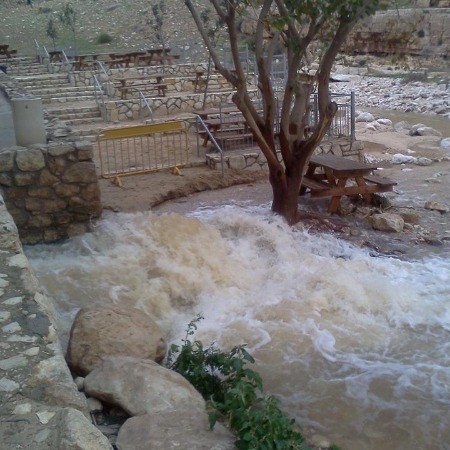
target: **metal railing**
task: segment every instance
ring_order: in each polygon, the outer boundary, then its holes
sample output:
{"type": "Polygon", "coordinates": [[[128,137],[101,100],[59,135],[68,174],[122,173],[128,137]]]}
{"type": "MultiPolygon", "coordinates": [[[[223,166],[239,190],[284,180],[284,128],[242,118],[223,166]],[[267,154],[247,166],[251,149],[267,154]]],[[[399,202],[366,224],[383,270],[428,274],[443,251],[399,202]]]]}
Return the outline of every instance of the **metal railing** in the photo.
{"type": "Polygon", "coordinates": [[[106,109],[104,97],[104,91],[102,86],[95,73],[92,73],[93,77],[94,91],[95,100],[97,105],[102,111],[102,116],[105,123],[106,121],[106,109]]]}
{"type": "Polygon", "coordinates": [[[195,122],[197,133],[197,154],[199,157],[199,151],[200,145],[199,138],[200,140],[200,135],[199,131],[202,130],[207,134],[211,142],[216,149],[221,155],[221,172],[222,178],[224,175],[224,152],[223,150],[214,137],[208,127],[199,115],[195,114],[196,123],[195,122]]]}
{"type": "Polygon", "coordinates": [[[61,51],[62,59],[62,64],[65,69],[66,70],[68,75],[72,72],[72,65],[66,54],[64,50],[61,51]]]}
{"type": "Polygon", "coordinates": [[[153,111],[143,93],[144,92],[139,91],[140,107],[140,113],[141,121],[144,122],[144,110],[147,109],[149,113],[150,121],[154,123],[153,112],[153,111]]]}
{"type": "Polygon", "coordinates": [[[43,59],[41,55],[41,49],[39,44],[35,38],[34,40],[36,55],[37,59],[40,64],[42,63],[42,59],[43,59]]]}
{"type": "Polygon", "coordinates": [[[98,60],[95,60],[94,62],[98,67],[100,70],[105,76],[107,80],[109,80],[110,74],[105,68],[102,62],[98,60]]]}
{"type": "MultiPolygon", "coordinates": [[[[349,94],[331,94],[329,99],[337,103],[338,109],[326,134],[326,138],[350,138],[351,142],[355,140],[355,95],[353,91],[349,94]]],[[[318,94],[314,93],[311,98],[311,103],[312,107],[310,113],[309,124],[312,128],[317,125],[319,120],[318,109],[318,94]]]]}

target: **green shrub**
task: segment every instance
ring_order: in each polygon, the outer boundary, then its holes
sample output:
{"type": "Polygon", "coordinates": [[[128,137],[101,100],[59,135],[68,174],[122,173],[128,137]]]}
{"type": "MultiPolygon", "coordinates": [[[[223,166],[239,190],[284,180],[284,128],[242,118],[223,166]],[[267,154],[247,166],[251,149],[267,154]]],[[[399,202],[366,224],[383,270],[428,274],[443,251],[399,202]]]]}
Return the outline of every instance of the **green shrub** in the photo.
{"type": "Polygon", "coordinates": [[[303,437],[297,430],[294,421],[285,416],[278,406],[279,402],[275,397],[264,395],[262,380],[258,373],[246,367],[247,363],[254,364],[254,359],[245,349],[245,345],[235,347],[229,352],[222,351],[213,344],[206,348],[197,340],[191,341],[190,338],[197,329],[197,323],[204,318],[199,315],[188,324],[185,337],[181,346],[172,345],[168,353],[167,366],[184,376],[203,396],[207,402],[210,425],[212,429],[218,420],[224,421],[234,432],[236,436],[235,447],[241,450],[257,449],[262,450],[308,450],[303,437]]]}
{"type": "Polygon", "coordinates": [[[101,33],[97,36],[96,41],[96,43],[99,44],[106,44],[112,42],[113,38],[107,33],[101,33]]]}

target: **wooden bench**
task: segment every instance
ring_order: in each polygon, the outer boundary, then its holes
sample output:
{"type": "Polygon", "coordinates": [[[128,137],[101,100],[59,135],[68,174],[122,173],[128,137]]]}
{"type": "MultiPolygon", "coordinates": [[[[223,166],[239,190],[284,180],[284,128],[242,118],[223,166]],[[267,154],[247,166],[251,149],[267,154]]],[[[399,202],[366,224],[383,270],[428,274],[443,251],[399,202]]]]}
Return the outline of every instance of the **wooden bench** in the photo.
{"type": "Polygon", "coordinates": [[[385,192],[392,191],[393,187],[397,185],[397,182],[394,181],[386,177],[382,177],[377,175],[368,175],[363,177],[365,181],[374,184],[378,186],[378,192],[385,192]]]}
{"type": "Polygon", "coordinates": [[[328,184],[317,179],[310,178],[306,176],[304,176],[302,183],[302,188],[307,189],[309,189],[312,197],[314,197],[317,192],[322,192],[330,189],[328,184]]]}
{"type": "Polygon", "coordinates": [[[114,68],[130,67],[129,66],[130,60],[127,58],[114,58],[116,59],[112,59],[103,61],[103,65],[104,64],[108,65],[111,69],[114,68]]]}
{"type": "Polygon", "coordinates": [[[152,83],[143,83],[141,84],[134,84],[126,86],[122,86],[118,87],[118,88],[121,93],[121,98],[125,100],[128,93],[148,91],[157,91],[159,97],[165,97],[167,89],[167,84],[159,83],[158,84],[152,83]]]}

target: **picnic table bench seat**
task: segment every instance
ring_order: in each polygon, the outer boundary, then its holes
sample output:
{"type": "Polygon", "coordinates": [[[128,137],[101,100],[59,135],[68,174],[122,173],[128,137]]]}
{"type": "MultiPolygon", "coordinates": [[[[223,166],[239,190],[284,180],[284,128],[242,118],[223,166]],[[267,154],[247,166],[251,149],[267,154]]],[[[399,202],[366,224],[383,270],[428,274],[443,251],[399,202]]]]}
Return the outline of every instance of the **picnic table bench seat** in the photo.
{"type": "Polygon", "coordinates": [[[384,189],[387,191],[391,191],[393,186],[396,186],[397,184],[398,183],[386,177],[381,176],[372,174],[370,175],[364,176],[364,180],[370,183],[375,184],[379,186],[379,189],[384,189]]]}
{"type": "Polygon", "coordinates": [[[118,88],[121,93],[121,99],[125,99],[128,93],[149,91],[151,92],[158,91],[158,96],[165,97],[166,92],[168,88],[167,84],[161,83],[140,83],[138,84],[134,84],[126,86],[119,86],[118,88]]]}

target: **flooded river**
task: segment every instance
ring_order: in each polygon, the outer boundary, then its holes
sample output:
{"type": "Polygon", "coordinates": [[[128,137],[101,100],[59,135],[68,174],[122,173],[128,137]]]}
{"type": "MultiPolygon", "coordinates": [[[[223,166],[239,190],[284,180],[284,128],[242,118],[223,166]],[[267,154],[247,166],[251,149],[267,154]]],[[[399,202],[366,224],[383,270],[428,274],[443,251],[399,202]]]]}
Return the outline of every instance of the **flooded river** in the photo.
{"type": "Polygon", "coordinates": [[[45,289],[55,300],[62,338],[65,343],[70,324],[78,308],[86,306],[100,307],[112,304],[140,308],[153,316],[169,336],[169,342],[179,342],[189,321],[198,313],[204,316],[196,336],[206,343],[214,341],[224,348],[246,343],[257,361],[256,368],[263,375],[266,390],[281,398],[283,409],[302,424],[327,437],[344,450],[442,450],[450,447],[450,260],[435,257],[411,261],[370,257],[367,252],[330,236],[314,236],[286,225],[269,214],[269,205],[237,204],[229,197],[228,204],[214,207],[202,206],[184,214],[166,213],[111,214],[99,222],[96,231],[60,244],[35,246],[25,249],[31,264],[45,289]]]}

